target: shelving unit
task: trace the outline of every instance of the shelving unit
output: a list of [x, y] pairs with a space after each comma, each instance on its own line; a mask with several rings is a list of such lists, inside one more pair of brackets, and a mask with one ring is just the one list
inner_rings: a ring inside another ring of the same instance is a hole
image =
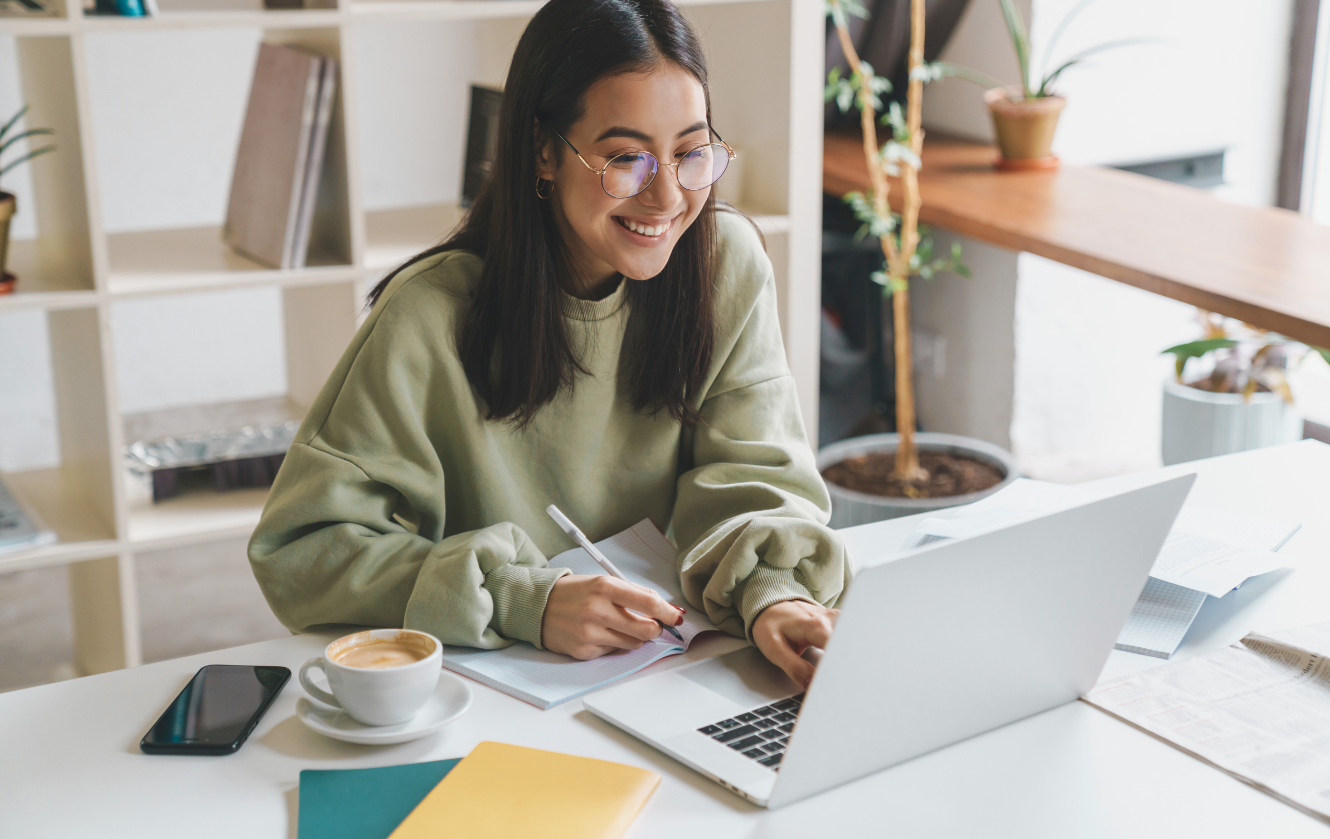
[[[0, 572], [68, 565], [77, 668], [89, 674], [141, 663], [134, 557], [139, 552], [246, 536], [258, 521], [267, 490], [191, 493], [154, 505], [131, 498], [124, 484], [121, 450], [126, 438], [110, 330], [112, 308], [122, 301], [262, 286], [279, 289], [283, 300], [288, 398], [302, 409], [311, 403], [360, 322], [364, 289], [401, 261], [438, 241], [462, 216], [455, 203], [380, 208], [365, 201], [365, 179], [405, 175], [390, 161], [361, 159], [362, 120], [390, 118], [403, 93], [397, 83], [410, 68], [358, 64], [357, 53], [367, 38], [421, 45], [409, 36], [425, 28], [466, 47], [455, 74], [423, 81], [459, 105], [449, 116], [447, 137], [394, 136], [393, 142], [438, 144], [438, 154], [461, 172], [465, 138], [465, 91], [471, 83], [501, 85], [518, 36], [544, 0], [328, 0], [318, 9], [253, 12], [175, 12], [148, 19], [84, 17], [76, 0], [66, 0], [54, 18], [0, 18], [0, 37], [16, 38], [24, 100], [31, 104], [28, 124], [55, 127], [61, 151], [32, 162], [35, 200], [19, 212], [35, 214], [39, 238], [12, 242], [11, 269], [21, 277], [17, 293], [0, 297], [0, 311], [39, 310], [47, 317], [59, 424], [61, 464], [54, 468], [2, 474], [0, 478], [60, 536], [56, 545], [0, 556]], [[250, 29], [262, 40], [296, 44], [340, 59], [340, 79], [323, 182], [333, 200], [309, 268], [270, 270], [227, 249], [216, 226], [109, 234], [103, 225], [85, 34], [158, 33], [209, 28]], [[777, 276], [783, 333], [812, 439], [816, 437], [820, 241], [822, 13], [821, 0], [683, 0], [710, 53], [713, 113], [727, 140], [744, 155], [742, 208], [753, 216], [765, 234]]]

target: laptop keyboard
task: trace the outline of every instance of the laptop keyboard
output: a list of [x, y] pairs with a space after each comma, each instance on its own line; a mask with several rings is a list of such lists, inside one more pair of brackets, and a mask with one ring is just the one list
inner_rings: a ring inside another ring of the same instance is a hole
[[804, 694], [799, 694], [699, 728], [698, 732], [715, 740], [773, 770], [778, 771], [790, 736], [794, 728]]

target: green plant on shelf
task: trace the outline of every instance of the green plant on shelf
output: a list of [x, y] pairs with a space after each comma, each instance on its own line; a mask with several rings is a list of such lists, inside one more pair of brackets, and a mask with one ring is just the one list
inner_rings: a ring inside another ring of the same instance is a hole
[[[1258, 391], [1275, 393], [1292, 405], [1293, 396], [1286, 373], [1315, 352], [1330, 364], [1330, 350], [1298, 342], [1281, 335], [1203, 310], [1197, 312], [1204, 332], [1201, 339], [1168, 348], [1162, 354], [1174, 354], [1176, 381], [1186, 386], [1217, 393], [1241, 394], [1247, 400]], [[1199, 362], [1193, 366], [1193, 374], [1184, 381], [1184, 372], [1192, 359]]]
[[[1084, 0], [1069, 11], [1057, 25], [1044, 52], [1046, 57], [1036, 74], [1033, 64], [1033, 52], [1028, 29], [1013, 0], [998, 0], [1008, 35], [1013, 45], [1021, 78], [1019, 92], [1025, 100], [1040, 99], [1057, 95], [1053, 89], [1063, 73], [1094, 55], [1110, 50], [1126, 46], [1150, 43], [1151, 39], [1139, 38], [1121, 39], [1089, 47], [1064, 60], [1052, 70], [1048, 71], [1048, 58], [1052, 56], [1057, 43], [1072, 21], [1096, 0]], [[923, 65], [920, 72], [928, 80], [934, 80], [947, 76], [959, 77], [988, 88], [1009, 89], [1009, 86], [981, 72], [950, 62], [938, 61]]]
[[[15, 144], [32, 137], [54, 135], [54, 130], [47, 128], [36, 128], [14, 133], [19, 122], [30, 108], [25, 103], [0, 129], [0, 181], [9, 172], [37, 157], [55, 151], [55, 144], [29, 150], [6, 163], [3, 158]], [[13, 291], [17, 278], [7, 272], [10, 223], [17, 209], [17, 198], [12, 194], [4, 191], [0, 185], [0, 294], [5, 294]]]
[[[17, 124], [30, 109], [26, 104], [0, 128], [0, 180], [9, 172], [22, 164], [26, 163], [37, 157], [55, 150], [56, 146], [52, 144], [31, 150], [7, 163], [4, 162], [4, 155], [18, 142], [33, 136], [54, 135], [54, 130], [47, 128], [37, 128], [25, 130], [11, 136], [11, 132], [16, 129]], [[4, 188], [0, 185], [0, 194]]]

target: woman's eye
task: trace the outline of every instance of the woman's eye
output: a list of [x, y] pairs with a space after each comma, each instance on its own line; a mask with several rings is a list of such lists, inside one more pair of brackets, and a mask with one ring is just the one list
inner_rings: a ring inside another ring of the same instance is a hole
[[610, 164], [611, 168], [622, 169], [629, 169], [641, 165], [645, 160], [647, 156], [643, 153], [625, 153], [614, 157]]

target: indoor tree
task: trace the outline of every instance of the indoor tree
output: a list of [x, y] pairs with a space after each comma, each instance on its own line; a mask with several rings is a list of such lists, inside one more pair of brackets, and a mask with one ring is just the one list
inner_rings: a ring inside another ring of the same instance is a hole
[[[909, 303], [909, 280], [916, 275], [930, 280], [940, 270], [952, 270], [969, 277], [969, 271], [961, 261], [959, 244], [954, 244], [949, 258], [934, 258], [932, 241], [918, 223], [921, 200], [918, 181], [924, 132], [921, 127], [923, 84], [943, 74], [942, 66], [924, 62], [925, 0], [912, 0], [908, 86], [904, 113], [896, 101], [884, 110], [881, 95], [891, 92], [892, 84], [858, 56], [848, 31], [847, 14], [868, 17], [859, 0], [827, 0], [827, 11], [832, 20], [851, 72], [846, 79], [836, 67], [829, 75], [825, 98], [835, 101], [842, 112], [858, 107], [870, 190], [846, 194], [845, 199], [863, 225], [860, 233], [878, 238], [885, 266], [873, 276], [891, 300], [894, 338], [897, 446], [892, 474], [902, 482], [907, 495], [928, 477], [919, 459], [915, 438], [916, 415], [914, 399]], [[891, 211], [889, 175], [899, 175], [902, 187], [901, 213]], [[890, 129], [891, 137], [879, 148], [877, 130], [879, 122]]]

